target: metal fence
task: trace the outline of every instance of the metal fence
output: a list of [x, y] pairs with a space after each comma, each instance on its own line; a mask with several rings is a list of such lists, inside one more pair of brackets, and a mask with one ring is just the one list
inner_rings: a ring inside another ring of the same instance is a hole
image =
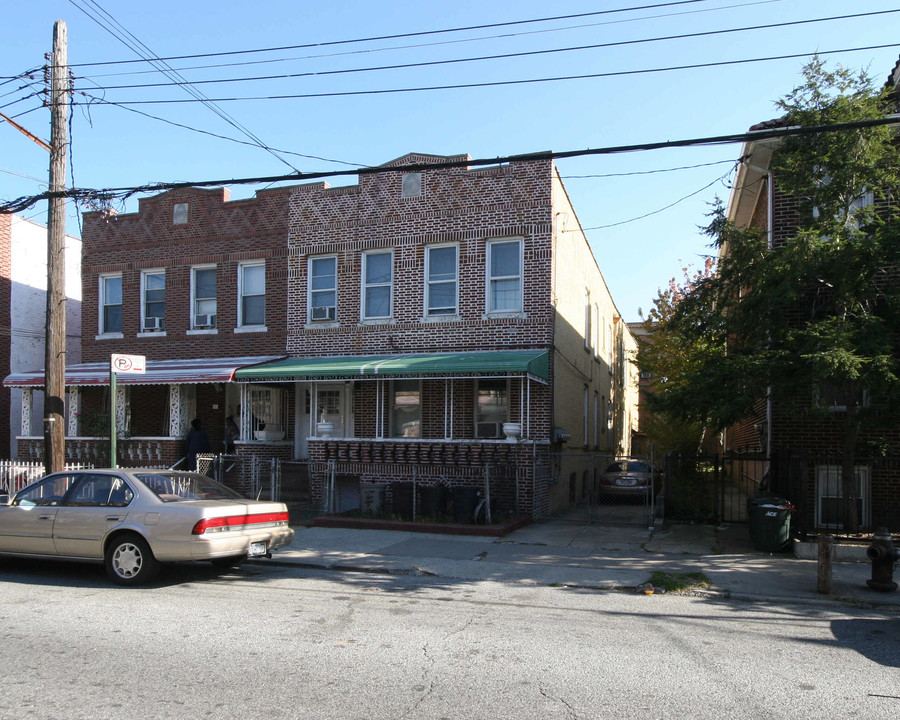
[[[673, 520], [716, 523], [748, 522], [748, 500], [756, 493], [767, 493], [788, 501], [794, 508], [791, 520], [792, 531], [797, 535], [824, 532], [843, 532], [845, 525], [845, 507], [841, 456], [783, 451], [768, 457], [760, 452], [736, 452], [719, 455], [687, 455], [671, 454], [666, 457], [664, 500], [666, 517]], [[855, 503], [860, 531], [870, 531], [882, 526], [892, 529], [900, 528], [900, 457], [859, 457], [854, 459], [855, 486], [847, 490], [851, 503]]]
[[[549, 475], [551, 482], [556, 488], [553, 492], [560, 503], [567, 508], [564, 513], [566, 518], [592, 523], [612, 525], [652, 525], [662, 508], [657, 504], [662, 496], [663, 478], [661, 468], [655, 465], [652, 457], [634, 456], [627, 458], [606, 453], [572, 453], [551, 453]], [[613, 463], [622, 460], [631, 460], [646, 464], [650, 468], [651, 488], [636, 486], [630, 488], [619, 485], [612, 490], [604, 481], [604, 475]]]

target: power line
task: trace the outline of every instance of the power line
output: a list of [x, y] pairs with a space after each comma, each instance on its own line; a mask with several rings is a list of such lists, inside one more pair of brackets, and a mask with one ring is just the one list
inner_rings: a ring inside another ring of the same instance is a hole
[[563, 179], [594, 179], [599, 178], [622, 177], [638, 176], [700, 168], [729, 163], [734, 164], [732, 159], [724, 160], [692, 165], [641, 171], [614, 173], [579, 175], [564, 175], [560, 177]]
[[[399, 39], [504, 27], [589, 17], [692, 4], [710, 0], [679, 0], [671, 2], [661, 3], [550, 17], [440, 29], [348, 39], [256, 49], [173, 56], [156, 59], [163, 61], [190, 59], [293, 50]], [[84, 67], [140, 63], [140, 59], [102, 62], [82, 63], [70, 67]]]
[[[225, 63], [195, 65], [177, 68], [179, 71], [194, 70], [210, 70], [214, 69], [301, 61], [404, 50], [417, 49], [459, 44], [483, 42], [489, 40], [517, 38], [532, 35], [555, 33], [570, 30], [638, 22], [649, 20], [694, 14], [716, 12], [730, 9], [781, 2], [784, 0], [757, 0], [750, 2], [745, 2], [711, 8], [698, 9], [673, 13], [667, 13], [593, 23], [589, 23], [521, 32], [499, 34], [415, 44], [397, 45], [375, 48], [267, 59]], [[100, 78], [154, 74], [159, 71], [152, 69], [115, 73], [106, 73], [89, 76], [95, 80]], [[270, 52], [262, 49], [255, 52]]]
[[[200, 91], [194, 88], [189, 81], [169, 66], [98, 4], [95, 0], [87, 0], [108, 18], [113, 26], [109, 26], [106, 21], [93, 15], [86, 9], [80, 6], [76, 0], [68, 0], [74, 6], [129, 48], [159, 69], [163, 74], [172, 79], [198, 102], [203, 104], [230, 125], [255, 142], [258, 147], [265, 150], [282, 163], [296, 171], [298, 169], [271, 149], [257, 136], [217, 105], [215, 100], [211, 100]], [[123, 38], [121, 32], [128, 36]]]
[[[773, 29], [898, 13], [899, 9], [895, 9], [757, 25], [713, 30], [637, 39], [614, 41], [594, 44], [470, 57], [395, 64], [369, 67], [290, 73], [277, 75], [214, 79], [194, 81], [192, 85], [216, 84], [291, 79], [403, 69], [430, 67], [465, 63], [539, 56], [668, 41], [690, 39], [769, 29]], [[147, 83], [104, 86], [104, 90], [139, 89], [169, 87], [183, 83]]]
[[606, 155], [671, 148], [730, 144], [779, 138], [796, 135], [810, 135], [891, 125], [900, 125], [900, 114], [887, 117], [828, 125], [770, 129], [729, 135], [558, 152], [546, 151], [497, 157], [488, 159], [473, 159], [432, 163], [415, 163], [399, 166], [364, 167], [356, 169], [262, 177], [169, 183], [155, 183], [134, 187], [95, 189], [72, 188], [62, 192], [47, 192], [0, 204], [0, 213], [14, 213], [28, 208], [40, 201], [60, 196], [101, 201], [106, 201], [117, 197], [123, 199], [139, 193], [200, 187], [259, 184], [304, 181], [341, 176], [428, 171], [463, 167], [467, 168], [516, 163], [553, 160], [576, 157]]
[[[225, 102], [302, 99], [375, 95], [458, 89], [469, 89], [506, 86], [637, 75], [716, 67], [818, 56], [900, 47], [900, 43], [889, 43], [885, 44], [840, 49], [787, 54], [783, 55], [642, 69], [516, 80], [395, 88], [369, 90], [258, 96], [230, 97], [215, 98], [213, 102]], [[116, 102], [120, 106], [127, 106], [157, 104], [181, 104], [195, 102], [191, 100], [162, 99], [160, 100], [137, 100]]]

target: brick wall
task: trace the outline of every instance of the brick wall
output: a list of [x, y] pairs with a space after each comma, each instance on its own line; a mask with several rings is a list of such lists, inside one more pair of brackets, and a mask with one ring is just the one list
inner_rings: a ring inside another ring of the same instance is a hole
[[[212, 190], [184, 189], [140, 200], [138, 212], [114, 217], [95, 212], [84, 214], [83, 299], [83, 362], [107, 360], [110, 352], [142, 354], [151, 359], [244, 356], [284, 353], [287, 307], [287, 203], [290, 187], [261, 191], [252, 199], [230, 201], [227, 189]], [[266, 266], [266, 332], [237, 332], [237, 277], [240, 262], [264, 259]], [[214, 263], [217, 268], [217, 334], [190, 334], [191, 311], [190, 302], [191, 266]], [[141, 270], [166, 268], [166, 294], [165, 333], [148, 333], [139, 338]], [[123, 282], [122, 338], [98, 339], [98, 309], [99, 275], [106, 273], [121, 273]], [[188, 204], [187, 223], [175, 225], [172, 220], [176, 204]]]

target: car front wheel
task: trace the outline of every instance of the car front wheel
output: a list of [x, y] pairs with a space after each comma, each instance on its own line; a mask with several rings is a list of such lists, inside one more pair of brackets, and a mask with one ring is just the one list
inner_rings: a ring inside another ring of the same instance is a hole
[[139, 585], [148, 582], [156, 576], [159, 570], [159, 565], [146, 541], [138, 535], [129, 534], [117, 537], [107, 547], [105, 558], [105, 563], [108, 576], [117, 584], [126, 585]]

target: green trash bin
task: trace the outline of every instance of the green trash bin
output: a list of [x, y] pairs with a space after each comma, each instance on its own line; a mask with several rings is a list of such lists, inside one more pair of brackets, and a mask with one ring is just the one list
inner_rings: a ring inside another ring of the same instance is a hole
[[749, 527], [751, 543], [756, 550], [773, 553], [785, 550], [790, 542], [790, 520], [793, 507], [790, 502], [782, 498], [768, 494], [759, 493], [752, 496], [747, 501], [748, 507]]

